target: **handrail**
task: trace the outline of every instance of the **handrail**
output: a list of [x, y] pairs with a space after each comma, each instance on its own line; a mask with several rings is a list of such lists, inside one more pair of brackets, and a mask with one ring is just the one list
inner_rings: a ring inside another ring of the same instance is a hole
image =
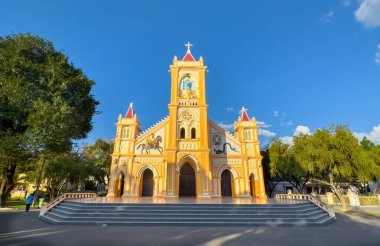
[[62, 202], [67, 199], [72, 199], [91, 198], [96, 198], [99, 196], [95, 193], [65, 193], [55, 198], [47, 204], [42, 205], [41, 207], [39, 216], [41, 216]]
[[307, 200], [312, 202], [319, 207], [328, 213], [330, 217], [335, 218], [336, 218], [335, 214], [334, 209], [323, 202], [317, 198], [311, 195], [305, 194], [276, 194], [275, 198], [277, 199], [296, 200]]

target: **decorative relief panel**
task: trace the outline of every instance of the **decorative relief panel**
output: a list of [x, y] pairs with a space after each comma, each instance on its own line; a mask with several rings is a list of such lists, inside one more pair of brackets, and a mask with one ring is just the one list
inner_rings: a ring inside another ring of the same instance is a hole
[[211, 132], [212, 154], [237, 154], [241, 153], [240, 147], [236, 144], [228, 139], [226, 136], [225, 132], [221, 132], [215, 128], [211, 128]]
[[135, 154], [162, 154], [164, 151], [163, 146], [164, 142], [164, 138], [165, 132], [164, 127], [163, 127], [156, 131], [151, 134], [150, 134], [144, 139], [138, 143], [135, 147]]

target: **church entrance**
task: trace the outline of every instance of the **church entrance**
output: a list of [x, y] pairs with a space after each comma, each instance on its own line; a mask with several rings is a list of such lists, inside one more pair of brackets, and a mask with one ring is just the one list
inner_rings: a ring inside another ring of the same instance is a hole
[[196, 185], [195, 172], [193, 168], [189, 163], [185, 163], [182, 167], [180, 171], [179, 180], [179, 196], [182, 197], [196, 196]]
[[118, 196], [122, 196], [123, 195], [124, 187], [125, 178], [124, 173], [121, 172], [118, 177], [118, 182], [116, 194], [118, 194]]
[[146, 197], [152, 197], [153, 195], [153, 174], [151, 170], [150, 169], [146, 169], [144, 172], [142, 179], [142, 191], [141, 196]]
[[232, 180], [230, 171], [226, 170], [224, 170], [221, 175], [221, 195], [225, 197], [231, 197], [232, 195]]
[[250, 194], [253, 198], [255, 195], [255, 187], [254, 180], [254, 176], [252, 173], [249, 178], [250, 188]]

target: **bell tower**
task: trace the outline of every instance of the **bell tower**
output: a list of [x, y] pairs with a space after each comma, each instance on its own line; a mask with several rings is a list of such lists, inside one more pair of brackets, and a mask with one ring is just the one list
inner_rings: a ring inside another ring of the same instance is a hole
[[206, 71], [207, 67], [203, 65], [203, 57], [200, 57], [198, 61], [192, 56], [190, 47], [193, 45], [188, 42], [185, 46], [187, 47], [187, 51], [182, 60], [178, 60], [176, 56], [174, 58], [173, 63], [170, 67], [171, 79], [171, 98], [169, 106], [169, 118], [171, 134], [168, 144], [168, 148], [176, 148], [180, 139], [188, 139], [199, 140], [199, 149], [208, 149], [207, 122], [207, 111], [205, 83]]
[[[208, 190], [204, 191], [200, 188], [204, 183], [211, 179], [209, 172], [209, 155], [208, 124], [206, 97], [205, 81], [207, 68], [204, 64], [202, 56], [197, 61], [191, 53], [192, 44], [188, 43], [184, 45], [187, 47], [187, 51], [182, 60], [178, 60], [176, 55], [173, 60], [173, 64], [170, 66], [171, 82], [171, 96], [169, 106], [169, 135], [167, 152], [168, 154], [168, 171], [170, 174], [170, 168], [176, 168], [176, 171], [172, 171], [173, 178], [178, 176], [178, 170], [181, 166], [181, 157], [186, 156], [197, 160], [197, 164], [194, 164], [193, 168], [198, 170], [196, 185], [197, 187], [197, 196], [209, 196]], [[178, 188], [177, 190], [173, 189], [172, 193], [173, 197], [178, 195]], [[173, 183], [178, 183], [178, 180], [173, 179]], [[169, 187], [168, 192], [170, 196], [170, 188]], [[170, 186], [170, 180], [167, 185]], [[173, 186], [178, 187], [179, 184]]]

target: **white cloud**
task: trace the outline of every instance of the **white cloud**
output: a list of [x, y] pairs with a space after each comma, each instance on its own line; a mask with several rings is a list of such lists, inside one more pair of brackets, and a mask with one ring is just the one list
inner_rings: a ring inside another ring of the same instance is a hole
[[305, 134], [310, 135], [311, 133], [310, 128], [306, 126], [298, 125], [295, 130], [294, 135], [303, 134]]
[[282, 142], [289, 145], [293, 145], [293, 137], [291, 136], [284, 136], [286, 137], [282, 137], [280, 138], [281, 142]]
[[364, 132], [356, 133], [355, 131], [354, 134], [359, 141], [360, 141], [364, 138], [362, 137], [367, 137], [368, 139], [376, 144], [380, 144], [380, 124], [378, 125], [373, 127], [372, 131], [368, 133]]
[[276, 135], [277, 134], [268, 130], [263, 129], [259, 129], [258, 133], [260, 136], [269, 137], [275, 137]]
[[230, 124], [218, 123], [218, 127], [219, 126], [225, 130], [226, 131], [232, 132], [234, 128], [234, 124], [232, 123]]
[[293, 136], [285, 136], [280, 138], [280, 140], [284, 143], [291, 145], [293, 145], [293, 137], [299, 134], [306, 134], [310, 135], [311, 133], [311, 132], [310, 128], [306, 126], [298, 125], [295, 129], [293, 135]]
[[281, 114], [277, 111], [273, 111], [273, 116], [276, 117], [280, 115]]
[[290, 119], [289, 121], [284, 124], [287, 125], [289, 126], [293, 124], [293, 123]]
[[359, 7], [354, 13], [357, 20], [367, 27], [375, 27], [380, 26], [380, 0], [362, 0]]
[[333, 19], [335, 15], [335, 11], [334, 11], [330, 9], [325, 15], [321, 17], [321, 21], [325, 22], [323, 23], [328, 23], [332, 22]]
[[227, 107], [226, 110], [228, 112], [232, 112], [233, 111], [233, 107]]
[[377, 50], [375, 54], [375, 61], [380, 67], [380, 44], [377, 45]]
[[261, 127], [262, 128], [267, 128], [271, 127], [271, 125], [266, 123], [262, 121], [256, 121], [257, 125]]

